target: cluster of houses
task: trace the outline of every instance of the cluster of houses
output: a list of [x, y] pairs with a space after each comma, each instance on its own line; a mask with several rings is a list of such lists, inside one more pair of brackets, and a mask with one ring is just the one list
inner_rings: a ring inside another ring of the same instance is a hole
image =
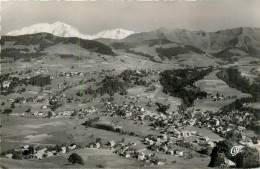
[[197, 117], [197, 119], [196, 126], [200, 127], [207, 128], [220, 135], [224, 137], [228, 131], [232, 130], [236, 130], [241, 133], [246, 129], [246, 124], [247, 126], [250, 122], [252, 118], [252, 117], [249, 112], [243, 111], [230, 111], [232, 112], [224, 113], [226, 114], [207, 112], [200, 112], [202, 113], [196, 115]]
[[226, 97], [223, 95], [220, 96], [218, 93], [216, 95], [212, 95], [211, 98], [212, 98], [214, 102], [222, 100], [224, 100], [232, 98], [236, 98], [237, 96], [236, 95], [229, 97], [231, 96]]
[[[145, 154], [144, 152], [140, 152], [133, 147], [137, 146], [135, 142], [124, 143], [123, 141], [116, 142], [113, 140], [109, 141], [105, 144], [105, 145], [112, 150], [113, 150], [113, 152], [128, 159], [129, 158], [135, 159], [146, 163], [151, 163], [159, 165], [164, 165], [164, 164], [166, 160], [164, 159], [160, 159], [154, 155], [156, 154], [154, 153], [149, 153]], [[89, 146], [89, 148], [97, 148], [97, 149], [101, 148], [101, 143], [99, 142], [95, 142], [97, 143], [91, 143]], [[103, 145], [102, 146], [103, 148]]]
[[56, 77], [63, 78], [70, 78], [74, 76], [85, 76], [83, 75], [87, 73], [80, 72], [74, 71], [76, 72], [58, 72], [56, 73]]
[[[176, 134], [177, 132], [178, 134], [177, 138], [175, 134], [162, 134], [158, 136], [150, 135], [149, 135], [145, 137], [144, 136], [143, 143], [147, 145], [150, 150], [155, 151], [160, 151], [166, 154], [178, 156], [182, 157], [186, 155], [186, 156], [190, 155], [190, 151], [187, 151], [186, 147], [187, 148], [191, 148], [196, 151], [198, 151], [202, 148], [211, 147], [212, 149], [215, 145], [215, 141], [211, 141], [208, 137], [201, 137], [196, 135], [198, 134], [194, 131], [182, 131], [180, 132], [176, 130]], [[192, 137], [193, 135], [193, 142], [184, 140], [187, 137]]]
[[47, 72], [47, 70], [46, 70], [41, 66], [42, 67], [37, 68], [39, 67], [34, 67], [32, 70], [33, 73], [37, 74], [41, 74]]
[[27, 145], [20, 147], [20, 149], [16, 149], [11, 151], [2, 153], [3, 154], [5, 154], [5, 157], [10, 158], [17, 159], [21, 158], [30, 159], [36, 159], [41, 160], [44, 158], [54, 156], [61, 154], [63, 154], [75, 149], [80, 148], [80, 147], [73, 143], [73, 144], [61, 146], [57, 145], [54, 147], [46, 147], [44, 148], [36, 146], [35, 147]]
[[105, 106], [105, 110], [102, 112], [104, 115], [111, 116], [115, 116], [128, 117], [132, 117], [134, 115], [142, 115], [146, 113], [146, 111], [143, 107], [134, 105], [135, 104], [124, 104], [118, 105], [115, 103], [107, 102], [103, 105]]

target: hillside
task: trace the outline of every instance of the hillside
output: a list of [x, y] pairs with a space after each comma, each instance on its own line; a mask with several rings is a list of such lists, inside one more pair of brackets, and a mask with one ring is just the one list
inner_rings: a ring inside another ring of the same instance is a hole
[[[34, 47], [34, 52], [38, 52], [38, 53], [42, 51], [48, 47], [58, 44], [70, 44], [77, 45], [92, 52], [95, 52], [100, 54], [109, 55], [115, 55], [111, 48], [99, 42], [91, 40], [87, 40], [79, 38], [73, 37], [60, 37], [47, 33], [39, 33], [30, 35], [10, 36], [2, 36], [1, 43], [2, 46], [9, 46], [6, 50], [5, 47], [2, 51], [2, 54], [7, 54], [15, 52], [9, 49], [12, 48], [23, 45], [27, 49], [30, 45]], [[5, 57], [5, 55], [1, 56]]]
[[[193, 31], [182, 29], [174, 29], [162, 28], [154, 31], [148, 32], [144, 32], [131, 35], [120, 41], [126, 43], [132, 43], [141, 42], [158, 39], [163, 40], [171, 41], [172, 43], [176, 43], [184, 45], [190, 45], [200, 49], [200, 50], [208, 52], [213, 54], [215, 56], [216, 54], [218, 58], [225, 58], [225, 56], [221, 56], [225, 51], [233, 49], [237, 49], [242, 52], [246, 52], [246, 55], [259, 58], [260, 48], [260, 28], [254, 28], [240, 27], [238, 28], [230, 29], [217, 31], [217, 32]], [[231, 61], [230, 56], [226, 56], [230, 58], [225, 60]]]

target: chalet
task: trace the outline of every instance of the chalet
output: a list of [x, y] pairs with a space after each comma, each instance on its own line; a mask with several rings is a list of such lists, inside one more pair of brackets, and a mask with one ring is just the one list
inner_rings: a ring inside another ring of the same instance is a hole
[[4, 81], [3, 84], [3, 88], [9, 88], [11, 82], [9, 81]]
[[112, 141], [109, 141], [107, 145], [111, 147], [111, 148], [115, 146], [116, 144], [114, 140], [110, 140]]
[[99, 149], [101, 146], [102, 145], [98, 142], [96, 143], [95, 144], [95, 148]]
[[46, 109], [47, 107], [48, 106], [44, 105], [43, 104], [42, 109]]
[[144, 161], [145, 159], [145, 153], [141, 152], [138, 156], [138, 160], [140, 161]]
[[67, 152], [66, 149], [67, 151], [66, 147], [61, 147], [61, 153], [63, 153], [63, 154]]
[[39, 112], [38, 115], [39, 116], [43, 116], [45, 114], [43, 112]]
[[28, 150], [29, 146], [30, 145], [25, 145], [21, 147], [22, 151]]
[[166, 163], [162, 161], [158, 161], [157, 164], [158, 165], [164, 165]]
[[208, 141], [208, 143], [207, 143], [211, 148], [215, 147], [215, 143], [212, 141]]
[[76, 149], [76, 144], [72, 143], [74, 144], [70, 144], [68, 147], [69, 150], [73, 150]]
[[251, 142], [252, 141], [251, 138], [250, 138], [246, 136], [242, 135], [242, 141], [245, 142]]
[[183, 151], [180, 151], [178, 155], [181, 157], [183, 156]]
[[9, 100], [7, 101], [12, 103], [16, 100], [12, 99], [8, 99]]
[[131, 151], [125, 151], [125, 158], [130, 158], [131, 156]]
[[54, 155], [54, 153], [49, 151], [46, 153], [47, 158], [48, 157], [50, 157]]
[[10, 154], [6, 154], [5, 156], [10, 159], [12, 159], [13, 155], [12, 153], [8, 153]]
[[182, 131], [181, 134], [182, 137], [187, 137], [191, 136], [191, 132], [189, 131]]
[[34, 154], [34, 157], [37, 159], [41, 160], [46, 152], [47, 150], [47, 148], [43, 148], [45, 149], [38, 150], [36, 154]]

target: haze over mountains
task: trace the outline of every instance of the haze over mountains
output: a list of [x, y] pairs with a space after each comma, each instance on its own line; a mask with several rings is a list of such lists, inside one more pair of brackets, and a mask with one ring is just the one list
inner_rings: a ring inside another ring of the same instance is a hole
[[118, 39], [122, 39], [130, 35], [131, 34], [136, 33], [133, 31], [123, 29], [119, 29], [107, 30], [97, 33], [99, 34], [93, 35], [89, 35], [80, 33], [77, 29], [67, 24], [60, 22], [56, 22], [52, 24], [45, 23], [41, 23], [37, 24], [27, 27], [25, 27], [19, 30], [15, 30], [7, 33], [7, 35], [13, 36], [29, 34], [41, 33], [42, 32], [50, 33], [57, 36], [64, 37], [79, 37], [83, 39], [90, 39], [105, 38]]

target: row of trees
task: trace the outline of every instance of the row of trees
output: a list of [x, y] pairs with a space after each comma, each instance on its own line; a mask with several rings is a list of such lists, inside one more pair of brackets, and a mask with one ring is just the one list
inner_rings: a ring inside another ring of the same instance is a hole
[[177, 46], [179, 47], [163, 48], [156, 48], [156, 51], [161, 59], [164, 60], [165, 58], [165, 57], [169, 59], [170, 61], [172, 58], [172, 56], [177, 56], [179, 54], [184, 54], [189, 53], [189, 49], [188, 51], [185, 47]]
[[248, 107], [243, 106], [244, 103], [250, 103], [252, 99], [250, 98], [239, 98], [241, 99], [237, 99], [233, 102], [227, 105], [222, 108], [220, 114], [224, 115], [231, 111], [236, 110], [250, 112], [252, 118], [250, 122], [246, 124], [248, 126], [245, 126], [249, 129], [253, 130], [258, 136], [259, 138], [260, 134], [260, 126], [258, 122], [260, 121], [260, 109], [255, 109]]
[[114, 94], [119, 92], [120, 94], [125, 95], [127, 94], [127, 88], [132, 87], [135, 85], [140, 85], [148, 87], [151, 83], [142, 79], [144, 77], [148, 75], [149, 74], [145, 71], [143, 70], [137, 71], [139, 72], [132, 70], [126, 70], [121, 73], [121, 74], [114, 76], [105, 76], [105, 77], [100, 83], [100, 87], [96, 88], [98, 89], [93, 89], [90, 87], [85, 90], [85, 94], [95, 95], [98, 94], [102, 95], [107, 94], [108, 94], [111, 96], [115, 95]]
[[157, 61], [154, 57], [154, 56], [144, 53], [140, 52], [137, 52], [133, 50], [127, 49], [126, 51], [127, 53], [131, 53], [137, 55], [143, 56], [154, 62], [161, 63], [163, 62]]
[[[192, 106], [194, 100], [202, 96], [206, 95], [206, 93], [205, 92], [201, 92], [198, 88], [194, 87], [190, 88], [193, 84], [196, 81], [201, 79], [212, 71], [214, 69], [210, 68], [205, 70], [200, 70], [196, 68], [192, 69], [188, 68], [187, 69], [167, 70], [161, 73], [160, 82], [162, 84], [163, 88], [163, 92], [168, 93], [173, 96], [176, 97], [182, 98], [185, 106], [188, 107]], [[187, 89], [187, 88], [189, 85], [189, 89]]]
[[241, 91], [242, 92], [251, 94], [253, 96], [252, 98], [252, 102], [260, 102], [260, 83], [258, 82], [254, 82], [254, 83], [250, 85], [249, 80], [244, 77], [242, 77], [241, 73], [237, 68], [233, 67], [228, 67], [230, 68], [223, 69], [219, 72], [217, 74], [218, 77], [224, 81], [231, 87], [235, 88]]
[[39, 75], [32, 77], [28, 80], [28, 84], [35, 86], [39, 86], [42, 87], [48, 85], [52, 84], [51, 83], [51, 80], [50, 75]]

